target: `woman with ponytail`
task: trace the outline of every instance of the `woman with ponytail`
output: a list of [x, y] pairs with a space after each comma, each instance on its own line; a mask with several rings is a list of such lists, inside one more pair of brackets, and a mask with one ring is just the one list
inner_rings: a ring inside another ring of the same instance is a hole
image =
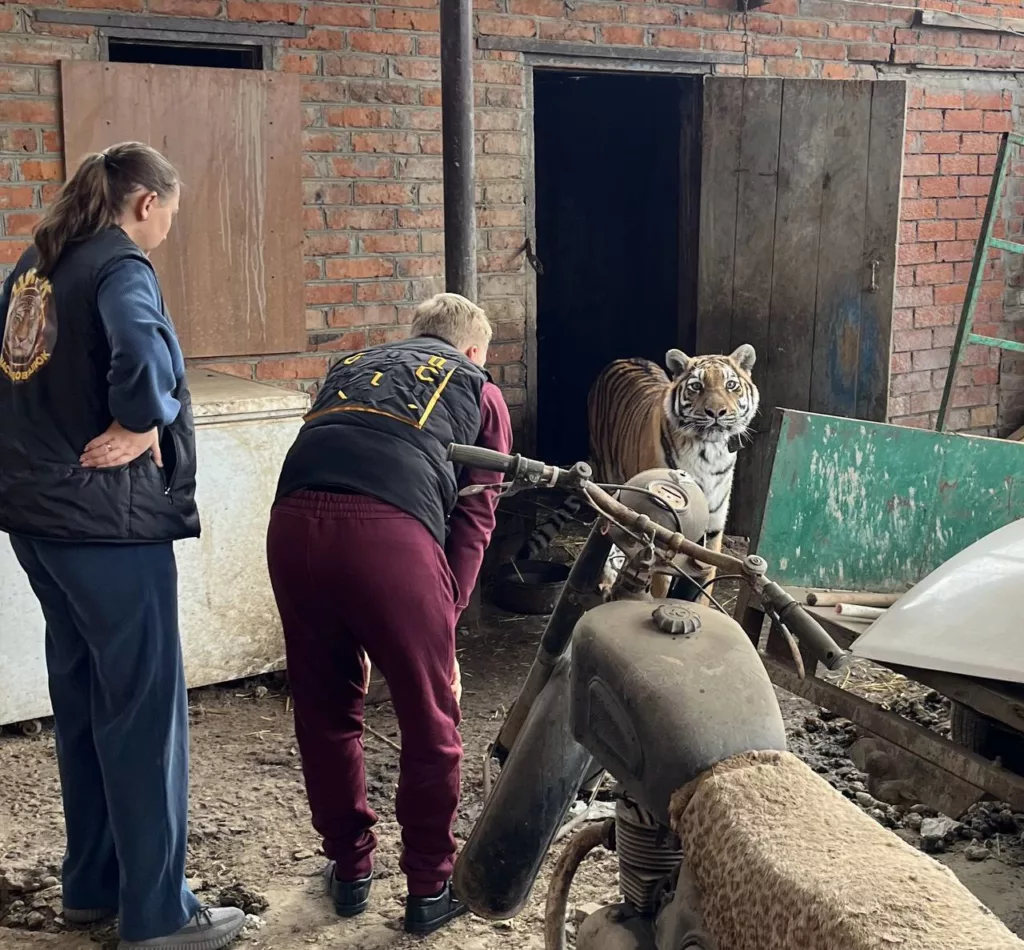
[[236, 909], [204, 909], [185, 884], [188, 770], [187, 702], [178, 627], [174, 541], [198, 536], [193, 425], [183, 357], [148, 254], [165, 240], [179, 204], [179, 177], [165, 157], [142, 143], [124, 143], [86, 157], [39, 223], [32, 246], [24, 253], [0, 291], [0, 521], [41, 605], [46, 624], [46, 656], [67, 832], [63, 877], [64, 918], [85, 925], [118, 915], [122, 949], [217, 950], [238, 935], [244, 918]]

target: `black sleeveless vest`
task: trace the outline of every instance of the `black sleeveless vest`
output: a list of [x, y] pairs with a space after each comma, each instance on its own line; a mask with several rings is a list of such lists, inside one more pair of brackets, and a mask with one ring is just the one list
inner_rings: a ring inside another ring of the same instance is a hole
[[376, 497], [419, 519], [442, 546], [447, 533], [448, 518], [457, 501], [457, 471], [445, 458], [449, 442], [474, 443], [480, 434], [480, 394], [490, 375], [450, 344], [433, 337], [419, 337], [402, 342], [372, 347], [343, 358], [330, 369], [298, 436], [285, 460], [278, 487], [278, 499], [301, 489], [346, 491]]
[[157, 468], [149, 452], [131, 463], [114, 469], [85, 469], [78, 462], [86, 445], [111, 425], [107, 380], [112, 356], [96, 305], [97, 287], [106, 270], [121, 259], [149, 260], [120, 228], [111, 228], [66, 249], [49, 278], [36, 272], [36, 250], [29, 247], [14, 269], [8, 311], [0, 317], [0, 530], [42, 539], [82, 542], [160, 542], [200, 536], [199, 518], [194, 499], [196, 462], [190, 394], [183, 380], [174, 395], [183, 405], [177, 419], [160, 434], [164, 469]]

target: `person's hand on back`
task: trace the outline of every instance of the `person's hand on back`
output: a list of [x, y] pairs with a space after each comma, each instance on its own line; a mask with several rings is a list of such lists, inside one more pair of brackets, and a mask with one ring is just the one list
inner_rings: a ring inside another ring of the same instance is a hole
[[143, 455], [147, 450], [152, 451], [154, 460], [158, 467], [163, 467], [159, 443], [159, 434], [156, 428], [139, 433], [126, 429], [115, 420], [105, 432], [93, 439], [85, 448], [80, 460], [83, 467], [92, 468], [110, 468], [127, 464]]

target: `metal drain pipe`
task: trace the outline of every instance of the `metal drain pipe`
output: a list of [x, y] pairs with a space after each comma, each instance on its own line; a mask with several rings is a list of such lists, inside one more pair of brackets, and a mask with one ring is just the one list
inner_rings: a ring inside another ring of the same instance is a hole
[[446, 290], [476, 301], [477, 295], [475, 188], [472, 0], [440, 0], [441, 82], [442, 108], [443, 186]]

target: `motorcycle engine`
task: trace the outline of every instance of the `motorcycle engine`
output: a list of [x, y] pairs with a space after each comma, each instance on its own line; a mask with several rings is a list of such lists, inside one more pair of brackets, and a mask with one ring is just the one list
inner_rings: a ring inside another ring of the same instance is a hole
[[625, 900], [640, 914], [652, 915], [659, 909], [659, 900], [673, 884], [682, 860], [681, 846], [678, 837], [669, 829], [660, 824], [649, 812], [626, 798], [621, 798], [617, 804], [615, 816], [615, 838], [619, 869], [620, 887]]
[[615, 814], [615, 848], [618, 859], [619, 882], [623, 903], [603, 907], [588, 916], [580, 925], [576, 941], [576, 950], [717, 950], [702, 928], [696, 894], [683, 867], [683, 855], [678, 837], [651, 814], [619, 791], [620, 795]]

